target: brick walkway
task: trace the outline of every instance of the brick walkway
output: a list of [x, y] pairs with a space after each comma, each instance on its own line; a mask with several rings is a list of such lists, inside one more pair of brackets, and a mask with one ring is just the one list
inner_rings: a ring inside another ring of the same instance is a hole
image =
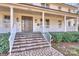
[[45, 48], [35, 49], [27, 51], [20, 52], [16, 53], [12, 53], [11, 56], [65, 56], [58, 51], [53, 48], [49, 49], [51, 48], [47, 47]]

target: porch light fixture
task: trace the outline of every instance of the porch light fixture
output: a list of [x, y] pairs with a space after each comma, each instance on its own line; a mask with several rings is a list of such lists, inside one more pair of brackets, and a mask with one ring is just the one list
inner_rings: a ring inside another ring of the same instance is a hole
[[18, 17], [16, 18], [17, 22], [19, 22], [19, 18]]
[[37, 19], [35, 19], [35, 23], [37, 23]]

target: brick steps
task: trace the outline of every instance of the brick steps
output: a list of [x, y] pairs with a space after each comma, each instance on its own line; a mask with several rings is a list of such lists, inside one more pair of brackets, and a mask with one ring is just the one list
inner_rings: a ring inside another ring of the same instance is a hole
[[20, 45], [16, 46], [14, 46], [13, 49], [15, 50], [16, 49], [20, 49], [25, 48], [25, 47], [29, 49], [29, 48], [33, 48], [36, 47], [37, 48], [41, 46], [46, 46], [44, 45], [49, 46], [48, 43], [43, 43], [39, 44], [34, 44], [28, 45], [26, 44], [18, 46]]
[[25, 49], [25, 48], [20, 50], [18, 49], [13, 51], [13, 49], [11, 53], [15, 53], [27, 51], [35, 49], [37, 49], [49, 47], [50, 46], [41, 46], [39, 47], [35, 47], [28, 49], [30, 48]]
[[17, 33], [14, 41], [13, 47], [11, 53], [14, 53], [26, 51], [34, 49], [36, 49], [48, 47], [50, 46], [48, 42], [44, 39], [41, 33]]

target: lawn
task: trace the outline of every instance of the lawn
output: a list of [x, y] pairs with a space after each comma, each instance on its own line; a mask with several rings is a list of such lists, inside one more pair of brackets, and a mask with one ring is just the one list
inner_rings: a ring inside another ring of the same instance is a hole
[[7, 33], [0, 33], [0, 55], [7, 55], [9, 50], [9, 41], [8, 38], [9, 40], [9, 35], [11, 34]]
[[52, 37], [53, 40], [51, 44], [52, 44], [52, 48], [53, 47], [62, 53], [67, 56], [79, 56], [79, 32], [52, 32], [54, 33], [49, 33], [53, 36]]

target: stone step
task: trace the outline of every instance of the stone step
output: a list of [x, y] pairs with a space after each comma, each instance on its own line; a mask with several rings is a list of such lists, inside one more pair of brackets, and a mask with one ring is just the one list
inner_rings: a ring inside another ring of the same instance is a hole
[[27, 44], [38, 43], [43, 43], [47, 41], [43, 41], [39, 42], [40, 41], [36, 42], [32, 42], [34, 41], [28, 42], [24, 42], [26, 41], [22, 42], [15, 42], [14, 45], [16, 45]]
[[17, 37], [14, 39], [44, 39], [41, 37]]
[[12, 50], [13, 49], [23, 48], [26, 47], [24, 48], [29, 47], [37, 46], [44, 45], [50, 45], [46, 42], [42, 43], [39, 43], [29, 44], [17, 45], [13, 46]]
[[36, 49], [47, 47], [49, 47], [49, 45], [42, 45], [38, 46], [34, 46], [25, 48], [26, 47], [19, 49], [12, 49], [12, 52], [11, 53], [23, 52], [26, 51]]
[[47, 41], [44, 39], [17, 39], [13, 41], [16, 42], [24, 42], [35, 41], [40, 41], [38, 42], [43, 41]]

